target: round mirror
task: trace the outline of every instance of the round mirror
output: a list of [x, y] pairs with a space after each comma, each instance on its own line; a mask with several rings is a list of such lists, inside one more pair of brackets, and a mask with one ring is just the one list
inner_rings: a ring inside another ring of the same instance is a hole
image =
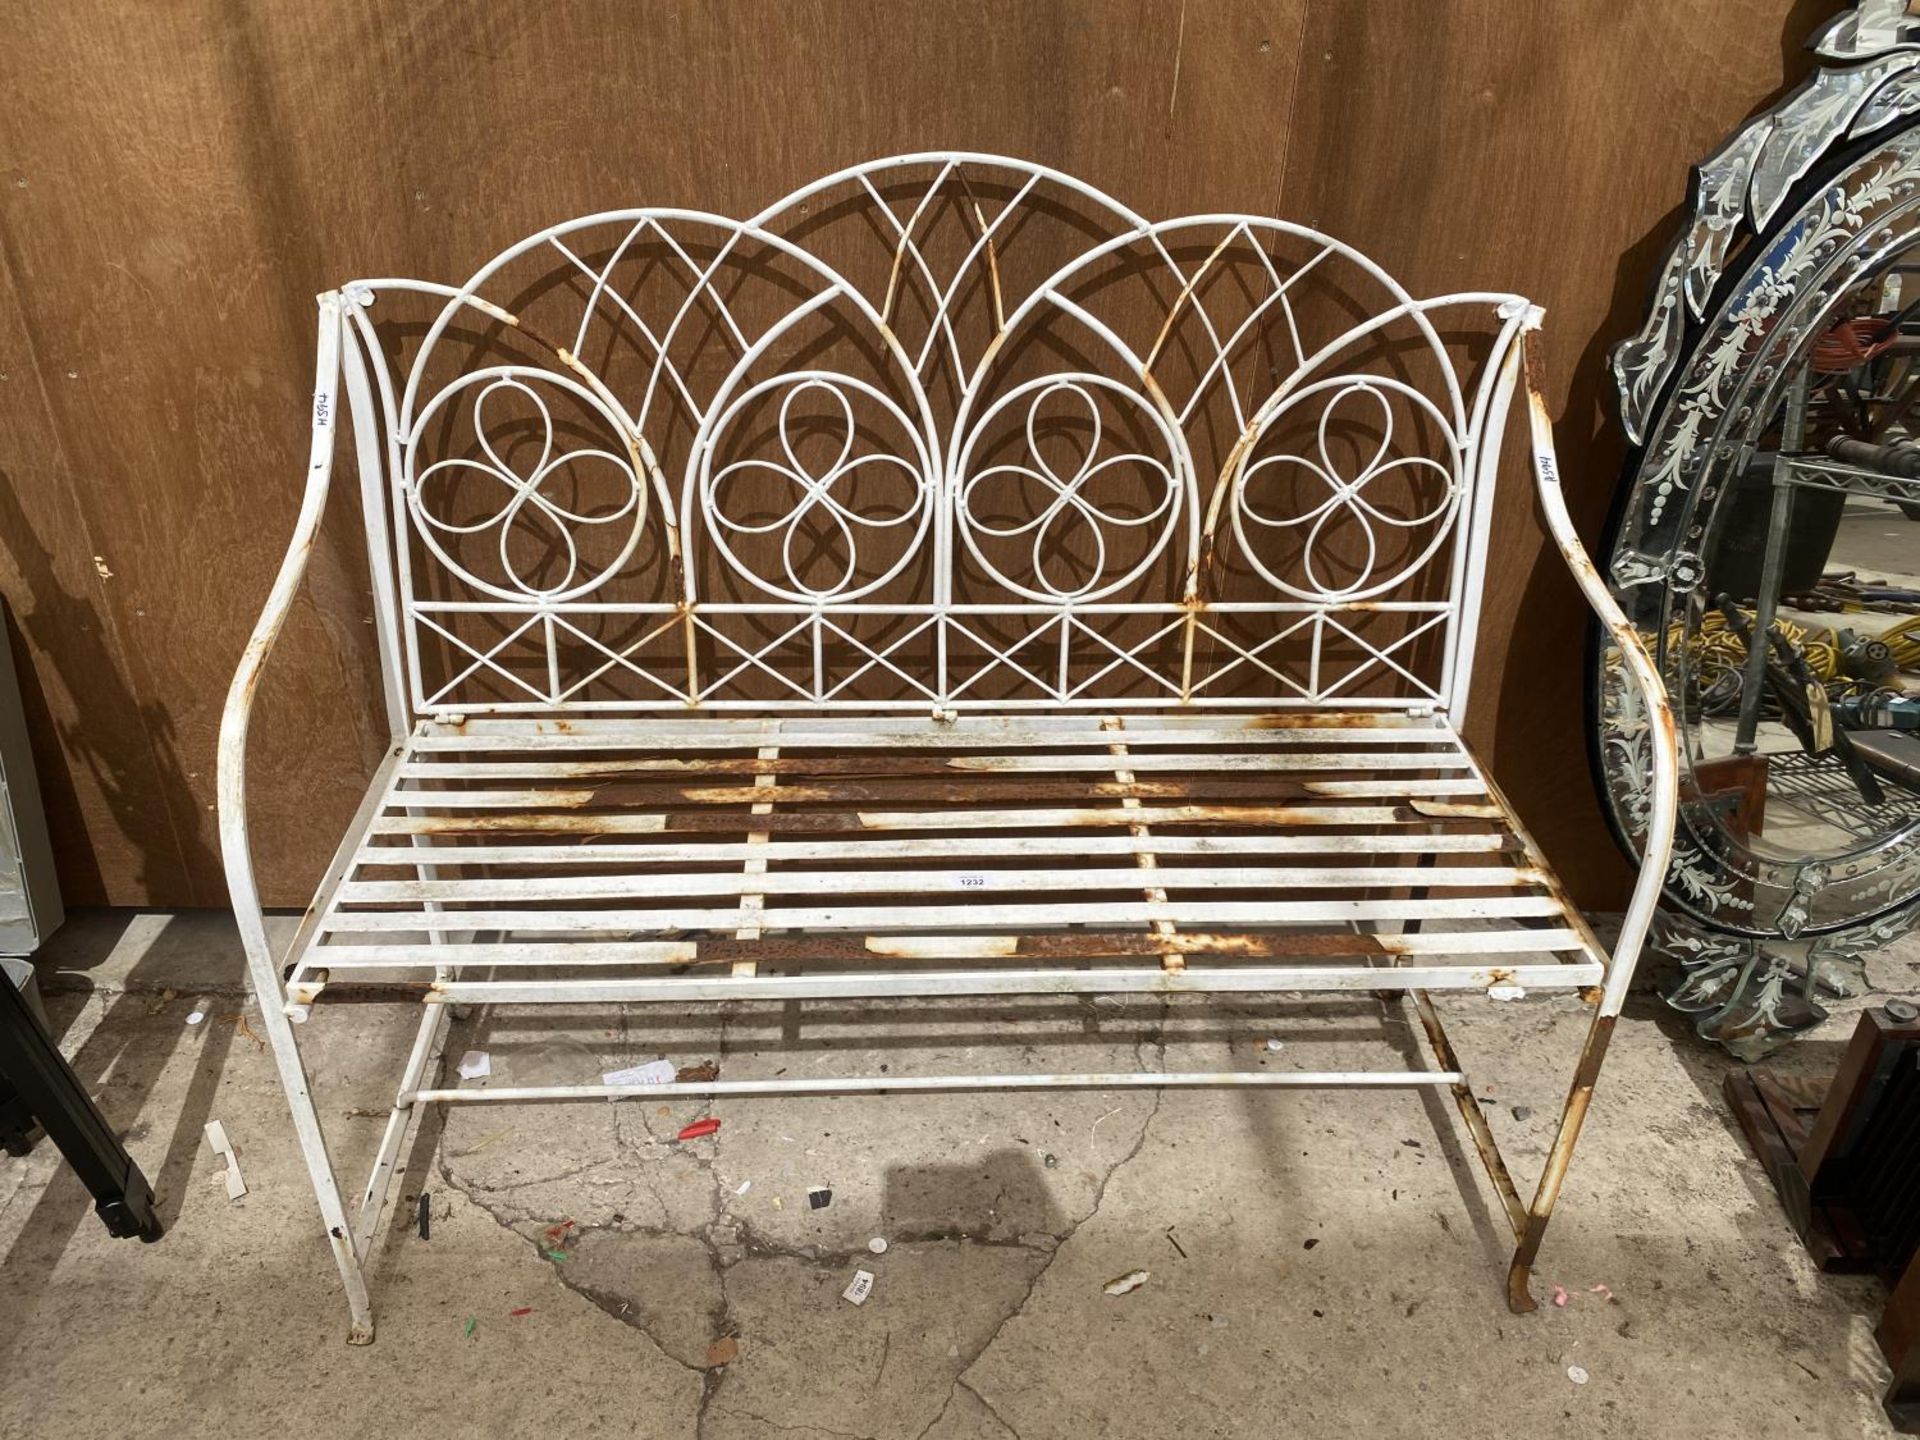
[[[1706, 1035], [1751, 1058], [1824, 1017], [1820, 998], [1863, 988], [1860, 956], [1920, 919], [1920, 128], [1920, 24], [1899, 19], [1866, 33], [1851, 12], [1817, 41], [1827, 67], [1697, 168], [1691, 224], [1670, 253], [1646, 327], [1613, 354], [1632, 453], [1606, 565], [1617, 596], [1658, 657], [1682, 726], [1682, 817], [1655, 943], [1683, 966], [1669, 997]], [[1621, 840], [1635, 850], [1646, 821], [1646, 727], [1614, 654], [1593, 656], [1595, 759]]]

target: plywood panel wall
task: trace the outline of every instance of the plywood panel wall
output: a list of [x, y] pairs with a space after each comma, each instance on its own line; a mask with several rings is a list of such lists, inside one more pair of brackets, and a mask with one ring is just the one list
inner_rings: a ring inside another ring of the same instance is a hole
[[[948, 147], [1010, 152], [1078, 173], [1149, 215], [1232, 208], [1306, 219], [1377, 254], [1414, 289], [1517, 288], [1547, 304], [1568, 486], [1584, 518], [1597, 524], [1619, 465], [1599, 393], [1603, 345], [1631, 326], [1688, 165], [1779, 84], [1819, 7], [1774, 17], [1708, 0], [1569, 0], [1546, 7], [1473, 0], [1424, 5], [1333, 0], [1033, 0], [943, 5], [877, 1], [420, 5], [392, 0], [257, 5], [240, 0], [0, 6], [0, 405], [0, 591], [10, 600], [64, 879], [74, 903], [223, 904], [212, 808], [215, 734], [226, 685], [299, 503], [316, 291], [361, 273], [454, 279], [526, 232], [573, 214], [628, 204], [681, 204], [742, 214], [812, 176], [885, 152]], [[302, 904], [381, 746], [363, 558], [345, 505], [338, 506], [264, 690], [254, 749], [260, 861], [270, 900]], [[1502, 508], [1476, 719], [1520, 805], [1585, 894], [1604, 900], [1621, 875], [1595, 810], [1581, 754], [1576, 596], [1542, 555], [1523, 487]]]

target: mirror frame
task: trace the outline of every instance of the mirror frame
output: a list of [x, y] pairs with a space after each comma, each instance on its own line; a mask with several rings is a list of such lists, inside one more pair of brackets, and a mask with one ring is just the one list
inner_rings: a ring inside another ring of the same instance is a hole
[[[1920, 242], [1920, 19], [1907, 17], [1904, 0], [1864, 0], [1826, 26], [1809, 44], [1825, 63], [1787, 97], [1746, 124], [1693, 171], [1687, 224], [1666, 255], [1643, 328], [1615, 348], [1610, 359], [1631, 450], [1610, 536], [1606, 572], [1614, 592], [1653, 648], [1672, 694], [1690, 694], [1690, 650], [1666, 642], [1676, 622], [1690, 635], [1708, 550], [1734, 477], [1744, 472], [1829, 310], [1900, 251]], [[1699, 806], [1683, 807], [1655, 943], [1682, 966], [1668, 1001], [1695, 1015], [1699, 1032], [1751, 1057], [1825, 1017], [1818, 996], [1864, 990], [1863, 955], [1920, 922], [1920, 823], [1841, 854], [1793, 858], [1757, 852]], [[1589, 732], [1597, 778], [1618, 839], [1637, 859], [1647, 815], [1646, 725], [1618, 664], [1596, 648], [1590, 659]], [[1682, 726], [1684, 779], [1703, 758], [1697, 732]]]

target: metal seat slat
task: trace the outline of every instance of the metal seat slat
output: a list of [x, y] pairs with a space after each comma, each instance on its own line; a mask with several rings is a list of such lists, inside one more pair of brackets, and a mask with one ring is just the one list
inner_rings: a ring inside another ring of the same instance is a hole
[[611, 812], [589, 814], [532, 812], [445, 816], [381, 816], [372, 821], [371, 834], [454, 836], [512, 833], [601, 835], [621, 833], [648, 834], [676, 831], [736, 834], [758, 829], [773, 833], [834, 833], [884, 831], [1051, 830], [1105, 827], [1196, 825], [1223, 827], [1407, 826], [1432, 824], [1437, 820], [1499, 820], [1501, 813], [1496, 805], [1434, 803], [1368, 806], [1294, 804], [1259, 806], [1147, 806], [1138, 811], [1047, 808], [1024, 810], [863, 811], [854, 813], [788, 812], [756, 817], [720, 812], [644, 813]]
[[[1458, 931], [1424, 931], [1387, 935], [1351, 931], [1274, 930], [1220, 934], [1190, 930], [1169, 938], [1143, 931], [1106, 933], [1088, 931], [994, 934], [766, 936], [752, 941], [720, 936], [673, 940], [467, 941], [458, 948], [463, 965], [478, 968], [551, 968], [707, 964], [730, 965], [749, 958], [764, 964], [872, 964], [885, 961], [1036, 961], [1071, 962], [1128, 957], [1155, 960], [1169, 948], [1189, 956], [1231, 960], [1570, 953], [1582, 950], [1580, 936], [1566, 928], [1521, 929], [1477, 928]], [[440, 966], [448, 959], [446, 946], [402, 941], [348, 941], [333, 938], [309, 954], [313, 965], [340, 970]]]
[[[1225, 800], [1265, 798], [1389, 798], [1482, 795], [1486, 787], [1476, 779], [1297, 780], [1185, 781], [1047, 781], [995, 776], [999, 784], [931, 783], [862, 784], [845, 782], [785, 785], [779, 790], [782, 804], [980, 803], [1043, 800], [1095, 801], [1104, 799]], [[623, 802], [646, 805], [750, 806], [764, 800], [764, 789], [748, 786], [662, 786], [622, 782], [618, 785], [515, 790], [499, 789], [395, 790], [389, 807], [416, 811], [431, 808], [485, 810], [617, 808]]]
[[[1010, 859], [1084, 859], [1135, 855], [1139, 847], [1131, 835], [1086, 832], [1070, 835], [944, 835], [896, 839], [774, 840], [763, 848], [725, 839], [656, 841], [645, 837], [618, 843], [557, 843], [545, 845], [463, 845], [442, 847], [437, 854], [449, 864], [504, 867], [639, 866], [732, 864], [763, 857], [772, 865], [826, 860], [865, 863], [893, 860], [910, 862], [983, 857]], [[1362, 833], [1337, 831], [1315, 834], [1167, 834], [1154, 837], [1153, 848], [1162, 857], [1249, 855], [1315, 857], [1481, 853], [1520, 854], [1520, 842], [1499, 832]], [[413, 869], [422, 863], [418, 845], [363, 843], [353, 856], [356, 867]]]
[[493, 909], [435, 911], [430, 922], [421, 910], [334, 911], [320, 924], [323, 932], [381, 931], [459, 927], [479, 931], [623, 931], [637, 933], [741, 927], [758, 923], [769, 929], [859, 930], [1050, 927], [1071, 924], [1145, 924], [1160, 918], [1182, 923], [1262, 925], [1313, 922], [1387, 922], [1559, 915], [1562, 908], [1552, 896], [1498, 896], [1444, 899], [1223, 902], [1169, 900], [1164, 905], [1142, 901], [1035, 904], [770, 907], [763, 911], [712, 908], [575, 910]]
[[[939, 868], [857, 872], [806, 870], [747, 875], [727, 872], [684, 872], [668, 874], [555, 877], [499, 877], [401, 881], [349, 881], [340, 890], [340, 905], [443, 902], [468, 903], [494, 899], [529, 900], [662, 897], [757, 893], [765, 895], [956, 893], [998, 894], [1008, 891], [1084, 891], [1140, 888], [1138, 868], [1120, 869], [947, 870]], [[1426, 867], [1186, 868], [1171, 866], [1156, 870], [1156, 884], [1162, 889], [1376, 889], [1417, 884], [1429, 888], [1505, 888], [1542, 885], [1541, 873], [1530, 868], [1499, 866]]]
[[[949, 776], [955, 771], [1003, 774], [1100, 772], [1112, 770], [1110, 757], [1092, 753], [932, 754], [903, 757], [882, 751], [857, 757], [836, 755], [768, 759], [722, 755], [696, 760], [657, 755], [562, 761], [525, 759], [472, 761], [417, 760], [402, 767], [401, 778], [407, 781], [459, 779], [584, 779], [638, 775], [751, 775], [876, 777], [892, 775]], [[1130, 770], [1220, 772], [1469, 769], [1472, 762], [1457, 750], [1288, 751], [1275, 749], [1264, 752], [1210, 751], [1152, 751], [1128, 756]]]

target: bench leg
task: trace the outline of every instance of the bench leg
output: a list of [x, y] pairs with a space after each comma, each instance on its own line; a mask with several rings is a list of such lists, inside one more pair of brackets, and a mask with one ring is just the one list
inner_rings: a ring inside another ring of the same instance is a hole
[[370, 1344], [374, 1337], [374, 1323], [367, 1286], [353, 1231], [346, 1213], [295, 1038], [294, 1027], [272, 991], [261, 995], [261, 1014], [292, 1115], [296, 1136], [310, 1175], [329, 1244], [341, 1277], [350, 1309], [349, 1344]]
[[1531, 1293], [1531, 1270], [1553, 1210], [1592, 1097], [1602, 1061], [1612, 1037], [1616, 1016], [1601, 1006], [1594, 1017], [1586, 1037], [1550, 1153], [1520, 1232], [1508, 1275], [1508, 1305], [1516, 1315], [1534, 1311], [1538, 1306]]
[[401, 1153], [419, 1108], [412, 1096], [422, 1085], [429, 1070], [439, 1071], [451, 1006], [430, 1004], [419, 1007], [423, 1011], [414, 1041], [372, 1170], [362, 1194], [354, 1234], [356, 1252], [362, 1255], [370, 1254], [375, 1232], [392, 1181], [401, 1164]]

